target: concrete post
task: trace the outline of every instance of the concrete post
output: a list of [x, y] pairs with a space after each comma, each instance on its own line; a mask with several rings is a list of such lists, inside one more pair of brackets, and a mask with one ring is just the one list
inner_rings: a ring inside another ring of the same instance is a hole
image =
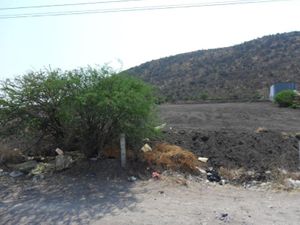
[[300, 171], [300, 141], [298, 141], [298, 145], [299, 155], [299, 164], [298, 168]]
[[125, 135], [123, 132], [120, 136], [120, 143], [121, 159], [121, 164], [122, 168], [126, 168], [126, 148]]

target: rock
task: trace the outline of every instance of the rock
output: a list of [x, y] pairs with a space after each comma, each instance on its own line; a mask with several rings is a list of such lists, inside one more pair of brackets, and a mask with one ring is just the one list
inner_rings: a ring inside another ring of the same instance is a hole
[[141, 151], [145, 153], [146, 152], [152, 151], [152, 148], [147, 144], [145, 144], [141, 149]]
[[166, 127], [166, 123], [164, 123], [160, 125], [155, 127], [154, 129], [157, 130], [161, 130]]
[[205, 142], [209, 140], [209, 137], [207, 136], [202, 136], [201, 139], [204, 143]]
[[128, 176], [128, 181], [133, 182], [137, 180], [138, 179], [134, 176], [130, 176], [129, 178]]
[[58, 155], [57, 157], [56, 155], [55, 164], [55, 170], [59, 171], [62, 170], [69, 168], [73, 161], [71, 156], [63, 155]]
[[264, 133], [268, 132], [268, 129], [264, 127], [258, 127], [255, 132], [258, 133]]
[[20, 171], [11, 171], [13, 172], [9, 173], [9, 176], [14, 177], [12, 178], [18, 177], [23, 175], [25, 174]]
[[63, 155], [64, 153], [60, 148], [56, 148], [56, 150], [55, 150], [58, 155]]
[[18, 170], [25, 173], [29, 173], [30, 171], [36, 167], [37, 163], [37, 161], [33, 160], [29, 160], [31, 161], [27, 161], [23, 163], [17, 164], [12, 164], [8, 166], [14, 168], [12, 169]]
[[6, 172], [2, 169], [0, 169], [0, 176], [4, 176], [9, 174], [10, 173]]
[[205, 163], [208, 161], [208, 158], [204, 157], [198, 157], [198, 160]]
[[32, 180], [35, 184], [36, 183], [39, 181], [44, 179], [44, 175], [42, 174], [37, 174], [39, 175], [35, 175]]
[[296, 180], [289, 178], [285, 180], [285, 182], [286, 186], [293, 189], [297, 189], [300, 188], [300, 180]]
[[205, 174], [206, 176], [207, 172], [203, 169], [198, 167], [196, 167], [199, 171], [201, 174]]
[[181, 130], [180, 129], [179, 134], [184, 135], [186, 133], [185, 130]]

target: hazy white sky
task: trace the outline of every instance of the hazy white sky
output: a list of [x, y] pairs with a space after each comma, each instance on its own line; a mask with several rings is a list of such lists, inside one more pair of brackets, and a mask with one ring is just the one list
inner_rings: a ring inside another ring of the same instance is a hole
[[[72, 69], [82, 66], [100, 64], [111, 62], [113, 66], [120, 67], [117, 61], [121, 60], [125, 69], [150, 60], [180, 53], [203, 49], [222, 47], [236, 44], [266, 35], [294, 31], [300, 31], [300, 0], [293, 0], [285, 2], [275, 2], [246, 5], [224, 6], [182, 9], [117, 13], [71, 16], [12, 19], [0, 19], [0, 79], [14, 76], [30, 70], [37, 70], [49, 65], [53, 68]], [[112, 4], [88, 7], [52, 8], [53, 11], [90, 9], [120, 7], [202, 2], [211, 2], [207, 0], [202, 1], [190, 0], [159, 0], [146, 0], [140, 3], [132, 3]], [[0, 0], [0, 8], [29, 5], [54, 4], [84, 2], [84, 0], [71, 1], [63, 0], [28, 0], [24, 1], [18, 0]], [[37, 10], [9, 11], [0, 11], [0, 15], [17, 13], [50, 11], [50, 9], [39, 9]], [[90, 3], [93, 0], [85, 0]]]

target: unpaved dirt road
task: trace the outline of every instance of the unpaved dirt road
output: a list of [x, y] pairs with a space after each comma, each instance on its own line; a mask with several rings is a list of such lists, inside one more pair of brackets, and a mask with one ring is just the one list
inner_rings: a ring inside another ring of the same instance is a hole
[[110, 225], [155, 225], [162, 224], [179, 225], [183, 224], [192, 225], [199, 225], [203, 224], [212, 225], [218, 224], [247, 225], [298, 225], [300, 220], [300, 192], [279, 192], [260, 190], [247, 190], [227, 185], [223, 186], [190, 181], [187, 186], [180, 185], [173, 180], [153, 181], [139, 181], [132, 183], [125, 180], [109, 180], [87, 177], [80, 178], [63, 175], [56, 175], [55, 177], [35, 183], [31, 181], [22, 181], [22, 185], [17, 181], [1, 179], [0, 192], [0, 225], [19, 225], [24, 224], [28, 225], [81, 224]]
[[280, 108], [272, 103], [265, 102], [263, 103], [229, 103], [207, 104], [185, 104], [171, 105], [167, 104], [159, 106], [159, 111], [162, 121], [167, 123], [167, 127], [182, 128], [197, 128], [209, 131], [210, 130], [230, 129], [235, 130], [254, 130], [260, 127], [265, 127], [272, 130], [290, 132], [300, 132], [300, 110], [285, 108]]

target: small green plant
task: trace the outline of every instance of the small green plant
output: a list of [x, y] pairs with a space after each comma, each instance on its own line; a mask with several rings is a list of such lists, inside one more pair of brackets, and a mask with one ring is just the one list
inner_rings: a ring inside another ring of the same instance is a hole
[[127, 137], [127, 142], [133, 143], [147, 137], [154, 135], [155, 107], [156, 98], [154, 96], [152, 87], [146, 84], [142, 81], [124, 74], [116, 74], [109, 68], [104, 67], [99, 69], [90, 68], [86, 68], [70, 71], [64, 71], [58, 70], [48, 71], [32, 72], [16, 79], [3, 81], [1, 85], [0, 117], [1, 133], [5, 136], [13, 135], [38, 136], [42, 139], [51, 140], [53, 144], [65, 150], [72, 149], [77, 149], [82, 151], [88, 156], [99, 154], [104, 147], [117, 141], [120, 133], [125, 133]]
[[295, 92], [292, 90], [286, 90], [279, 92], [275, 97], [275, 102], [279, 104], [280, 107], [290, 107], [294, 105], [294, 101], [296, 96]]
[[201, 93], [200, 96], [199, 96], [201, 100], [207, 100], [209, 96], [208, 95], [208, 94], [204, 92], [205, 93]]

